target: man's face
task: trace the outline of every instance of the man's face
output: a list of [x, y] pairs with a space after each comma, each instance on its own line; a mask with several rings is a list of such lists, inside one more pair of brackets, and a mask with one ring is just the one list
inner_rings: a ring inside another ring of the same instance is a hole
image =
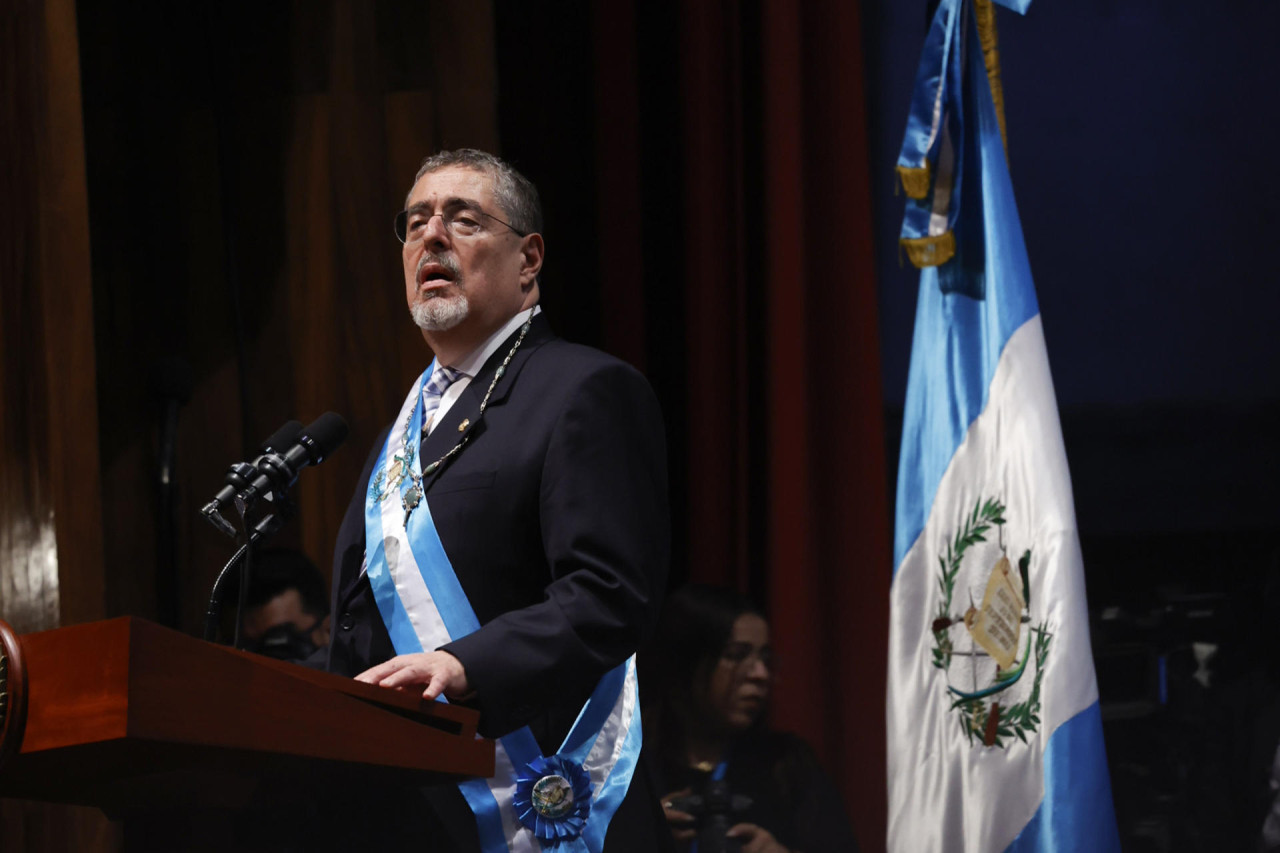
[[[522, 238], [499, 220], [508, 221], [510, 216], [498, 205], [492, 190], [492, 180], [486, 173], [455, 165], [424, 174], [413, 187], [408, 200], [409, 220], [408, 239], [402, 250], [407, 302], [414, 319], [431, 341], [453, 340], [475, 346], [518, 312], [537, 302], [537, 288], [534, 280], [541, 261], [541, 239], [537, 234]], [[463, 234], [461, 228], [447, 229], [446, 218], [479, 225], [474, 234]]]

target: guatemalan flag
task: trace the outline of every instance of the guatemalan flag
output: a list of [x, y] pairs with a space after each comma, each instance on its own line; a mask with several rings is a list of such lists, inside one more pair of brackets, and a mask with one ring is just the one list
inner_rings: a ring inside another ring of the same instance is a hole
[[[898, 170], [908, 199], [901, 246], [922, 271], [906, 401], [897, 496], [887, 712], [889, 849], [896, 851], [1104, 851], [1119, 850], [1090, 645], [1083, 570], [1069, 478], [1037, 301], [1007, 168], [997, 101], [1000, 97], [992, 0], [941, 0], [927, 38]], [[1030, 0], [998, 0], [1021, 13]]]

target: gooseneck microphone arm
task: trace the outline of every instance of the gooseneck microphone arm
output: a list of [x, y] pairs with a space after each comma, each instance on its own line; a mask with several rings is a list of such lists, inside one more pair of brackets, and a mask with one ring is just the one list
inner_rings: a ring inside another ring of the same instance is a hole
[[[212, 641], [216, 639], [224, 589], [236, 565], [242, 565], [235, 637], [238, 645], [241, 612], [249, 584], [248, 570], [254, 545], [262, 538], [278, 531], [293, 514], [294, 508], [286, 495], [302, 468], [320, 463], [347, 438], [348, 426], [341, 416], [328, 411], [306, 428], [300, 429], [296, 421], [291, 421], [268, 440], [264, 455], [250, 463], [238, 463], [232, 466], [226, 477], [226, 485], [200, 512], [219, 530], [239, 542], [240, 538], [235, 528], [221, 515], [221, 507], [233, 501], [244, 530], [244, 542], [215, 580], [206, 612], [205, 639]], [[252, 525], [248, 519], [249, 510], [261, 499], [265, 499], [273, 510]]]
[[246, 557], [250, 548], [265, 536], [269, 536], [277, 532], [292, 515], [292, 503], [282, 502], [279, 511], [268, 516], [259, 521], [250, 534], [247, 542], [242, 544], [220, 572], [213, 585], [206, 610], [204, 632], [204, 639], [211, 642], [216, 641], [220, 625], [222, 605], [228, 580], [236, 575], [233, 571]]

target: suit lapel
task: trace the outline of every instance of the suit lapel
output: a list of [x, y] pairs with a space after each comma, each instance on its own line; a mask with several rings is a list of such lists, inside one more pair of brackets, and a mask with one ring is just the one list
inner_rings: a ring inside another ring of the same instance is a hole
[[[502, 363], [518, 335], [518, 330], [499, 347], [445, 415], [422, 443], [419, 452], [420, 464], [424, 468], [443, 456], [462, 440], [472, 441], [483, 432], [483, 423], [479, 413], [480, 405], [497, 369]], [[503, 405], [533, 353], [544, 343], [554, 337], [547, 320], [541, 313], [534, 317], [529, 331], [490, 398], [487, 411]], [[341, 567], [342, 577], [337, 601], [341, 608], [367, 581], [361, 570], [364, 540], [362, 512], [360, 518], [359, 551], [343, 558]], [[425, 491], [449, 468], [446, 462], [431, 475], [423, 478]], [[373, 458], [361, 481], [368, 485]], [[384, 431], [377, 446], [379, 451], [387, 439]]]
[[[484, 430], [480, 406], [498, 368], [503, 363], [519, 335], [518, 330], [498, 348], [448, 411], [422, 443], [419, 456], [423, 470], [446, 454], [461, 441], [474, 441]], [[534, 317], [529, 331], [495, 388], [489, 400], [486, 415], [504, 403], [517, 381], [524, 366], [539, 347], [554, 336], [544, 316], [540, 313]], [[443, 475], [453, 460], [449, 459], [430, 475], [424, 476], [424, 491]], [[459, 453], [468, 452], [465, 447]]]

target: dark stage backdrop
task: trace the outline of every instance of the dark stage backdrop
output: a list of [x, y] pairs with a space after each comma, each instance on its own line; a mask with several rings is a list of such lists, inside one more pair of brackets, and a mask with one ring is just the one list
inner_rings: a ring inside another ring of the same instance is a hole
[[[183, 630], [198, 631], [210, 583], [233, 547], [196, 513], [218, 488], [228, 464], [254, 454], [257, 444], [289, 418], [307, 423], [328, 409], [346, 415], [352, 427], [347, 445], [297, 484], [299, 515], [277, 541], [302, 547], [318, 565], [328, 567], [335, 532], [368, 446], [430, 356], [405, 313], [398, 247], [390, 224], [424, 152], [443, 144], [494, 147], [496, 140], [492, 14], [484, 4], [462, 13], [452, 4], [398, 2], [133, 4], [87, 0], [79, 5], [83, 62], [106, 547], [111, 611], [173, 616]], [[161, 412], [188, 373], [190, 398], [181, 410], [177, 453], [176, 576], [157, 546], [160, 517], [155, 482]], [[423, 54], [422, 38], [440, 46]]]
[[[671, 456], [675, 538], [673, 577], [734, 585], [758, 598], [772, 618], [780, 661], [773, 721], [810, 739], [843, 791], [865, 850], [884, 846], [883, 702], [890, 544], [859, 14], [855, 3], [565, 1], [552, 17], [532, 4], [405, 0], [186, 4], [80, 0], [77, 27], [55, 32], [59, 49], [79, 57], [81, 105], [66, 106], [83, 126], [79, 202], [89, 221], [58, 262], [81, 261], [74, 308], [84, 315], [69, 354], [52, 338], [34, 340], [51, 371], [41, 388], [78, 388], [75, 449], [51, 452], [60, 465], [75, 457], [77, 505], [98, 523], [80, 543], [98, 576], [63, 580], [62, 597], [88, 595], [98, 608], [62, 612], [65, 622], [131, 612], [198, 633], [209, 586], [233, 546], [197, 516], [227, 469], [284, 421], [337, 410], [352, 424], [349, 444], [297, 486], [300, 515], [280, 536], [328, 571], [336, 528], [368, 448], [430, 356], [405, 312], [398, 249], [390, 224], [421, 157], [438, 147], [478, 146], [501, 152], [541, 187], [547, 214], [544, 308], [562, 335], [615, 352], [646, 371], [664, 404]], [[163, 412], [179, 404], [175, 514], [162, 513], [157, 475]], [[5, 434], [7, 461], [58, 432], [34, 415]], [[11, 358], [9, 307], [33, 298], [4, 284], [5, 358]], [[34, 289], [54, 304], [64, 282], [44, 277]], [[17, 134], [30, 159], [46, 139]], [[33, 207], [49, 192], [36, 183], [21, 196]], [[5, 360], [5, 412], [17, 398]], [[45, 0], [44, 9], [71, 16], [67, 0]], [[13, 208], [18, 222], [34, 222], [32, 209]], [[52, 77], [47, 61], [21, 60]]]
[[844, 791], [864, 850], [883, 848], [884, 791], [883, 710], [889, 552], [870, 204], [858, 10], [854, 4], [765, 2], [758, 6], [703, 4], [685, 15], [682, 39], [687, 316], [689, 555], [691, 576], [742, 585], [766, 600], [781, 661], [773, 714], [776, 726], [803, 733], [816, 746]]
[[[1126, 850], [1163, 836], [1167, 849], [1245, 849], [1257, 840], [1230, 840], [1257, 830], [1270, 798], [1267, 774], [1277, 735], [1250, 745], [1246, 717], [1275, 721], [1274, 707], [1254, 699], [1241, 704], [1242, 685], [1255, 678], [1280, 696], [1271, 635], [1280, 570], [1280, 353], [1273, 330], [1280, 303], [1271, 254], [1280, 171], [1249, 168], [1240, 141], [1275, 138], [1280, 118], [1262, 102], [1280, 83], [1280, 68], [1270, 61], [1280, 4], [1261, 0], [1224, 4], [1036, 0], [1025, 16], [997, 9], [1012, 178], [1039, 298], [1070, 468], [1094, 630], [1092, 638], [1116, 809]], [[918, 286], [918, 272], [897, 262], [903, 203], [893, 169], [903, 138], [910, 90], [926, 27], [925, 4], [880, 0], [863, 4], [884, 384], [891, 460], [896, 456]], [[1218, 646], [1212, 662], [1195, 676], [1192, 642]], [[1169, 666], [1167, 690], [1158, 689], [1156, 663]], [[1233, 804], [1213, 815], [1207, 805], [1221, 799]]]
[[[675, 522], [674, 583], [687, 579], [734, 586], [757, 597], [769, 614], [780, 659], [772, 722], [809, 738], [843, 792], [864, 850], [884, 845], [884, 693], [890, 548], [859, 11], [854, 3], [580, 3], [575, 12], [548, 22], [529, 7], [498, 5], [500, 116], [503, 150], [544, 185], [578, 193], [569, 209], [595, 209], [594, 220], [557, 233], [549, 214], [548, 244], [578, 251], [589, 234], [598, 248], [597, 267], [547, 296], [553, 316], [578, 325], [583, 336], [643, 367], [662, 398], [668, 426]], [[541, 95], [560, 91], [593, 100], [584, 107]], [[562, 46], [556, 63], [538, 62], [551, 45]], [[575, 39], [594, 46], [591, 54], [571, 55]], [[512, 125], [508, 104], [528, 112]]]

